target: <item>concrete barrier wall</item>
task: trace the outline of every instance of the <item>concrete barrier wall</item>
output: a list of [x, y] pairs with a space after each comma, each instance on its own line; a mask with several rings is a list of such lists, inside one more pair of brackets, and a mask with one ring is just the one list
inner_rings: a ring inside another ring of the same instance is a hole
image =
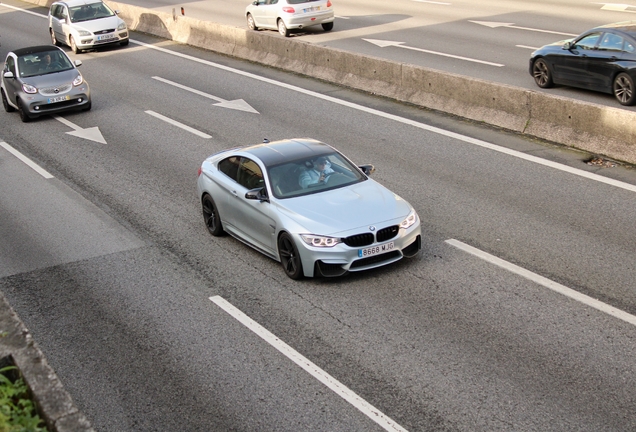
[[[485, 81], [408, 64], [394, 62], [281, 37], [277, 33], [268, 31], [258, 32], [161, 12], [106, 0], [111, 7], [117, 10], [132, 30], [146, 33], [239, 58], [286, 70], [477, 121], [569, 146], [614, 159], [636, 164], [636, 112], [564, 98], [537, 91]], [[40, 5], [46, 0], [29, 0]]]

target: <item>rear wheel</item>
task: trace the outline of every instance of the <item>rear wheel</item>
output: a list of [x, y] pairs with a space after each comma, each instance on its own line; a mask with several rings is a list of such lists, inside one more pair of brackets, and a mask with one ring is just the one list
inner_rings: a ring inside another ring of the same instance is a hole
[[52, 44], [56, 46], [60, 46], [61, 45], [59, 41], [57, 39], [54, 33], [53, 29], [50, 29], [50, 35]]
[[13, 106], [9, 105], [7, 97], [4, 91], [4, 89], [0, 89], [3, 106], [6, 112], [11, 112], [15, 111], [15, 108]]
[[322, 26], [323, 30], [326, 31], [331, 31], [333, 29], [334, 25], [333, 21], [328, 23], [323, 23]]
[[254, 31], [258, 30], [258, 28], [252, 15], [251, 14], [247, 14], [247, 24], [249, 29]]
[[629, 75], [625, 73], [621, 73], [616, 76], [613, 85], [613, 92], [617, 100], [623, 105], [629, 106], [634, 104], [636, 101], [636, 95], [634, 83], [633, 79]]
[[204, 219], [205, 224], [207, 228], [211, 235], [215, 236], [219, 236], [223, 234], [223, 230], [219, 214], [216, 206], [211, 196], [206, 194], [202, 200], [202, 211]]
[[282, 233], [278, 240], [278, 246], [280, 261], [287, 276], [294, 280], [301, 279], [303, 276], [302, 264], [299, 253], [291, 236], [286, 233]]
[[544, 59], [539, 59], [534, 62], [532, 71], [535, 82], [540, 88], [548, 88], [553, 86], [553, 82], [552, 78], [551, 73], [547, 64]]
[[282, 36], [287, 37], [289, 36], [289, 31], [286, 26], [283, 20], [281, 19], [279, 19], [277, 24], [278, 28], [278, 31]]

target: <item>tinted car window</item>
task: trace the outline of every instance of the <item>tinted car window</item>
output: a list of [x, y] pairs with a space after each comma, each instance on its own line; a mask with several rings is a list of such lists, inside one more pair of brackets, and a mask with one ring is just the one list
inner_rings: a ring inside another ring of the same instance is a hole
[[233, 180], [236, 181], [240, 159], [239, 157], [230, 157], [225, 159], [218, 164], [218, 169], [229, 177]]
[[237, 180], [239, 184], [248, 189], [253, 189], [264, 186], [264, 183], [262, 171], [256, 162], [250, 159], [246, 158], [242, 158], [238, 171], [238, 176]]
[[611, 33], [605, 33], [598, 47], [599, 50], [608, 51], [615, 51], [617, 52], [622, 51], [623, 43], [623, 39], [621, 36]]
[[16, 73], [15, 66], [15, 61], [13, 57], [8, 57], [5, 64], [4, 70], [12, 72], [14, 75], [14, 77]]
[[601, 33], [594, 33], [584, 37], [579, 40], [574, 44], [573, 49], [593, 50], [601, 36]]
[[630, 53], [634, 53], [635, 49], [636, 51], [635, 45], [628, 41], [625, 41], [624, 47], [624, 51]]

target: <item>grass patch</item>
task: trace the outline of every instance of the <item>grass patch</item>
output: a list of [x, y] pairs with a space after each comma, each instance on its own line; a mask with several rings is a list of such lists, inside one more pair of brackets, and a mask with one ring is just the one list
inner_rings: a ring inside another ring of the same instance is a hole
[[[32, 400], [28, 388], [16, 367], [11, 365], [0, 368], [0, 432], [48, 432], [44, 420], [39, 417], [35, 405]], [[7, 364], [6, 360], [0, 362], [1, 363]]]

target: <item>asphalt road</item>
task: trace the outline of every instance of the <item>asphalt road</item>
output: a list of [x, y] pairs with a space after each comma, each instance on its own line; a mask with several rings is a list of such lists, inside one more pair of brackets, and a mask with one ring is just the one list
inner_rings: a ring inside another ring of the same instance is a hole
[[[0, 113], [0, 288], [30, 330], [77, 405], [99, 431], [300, 430], [342, 431], [415, 430], [632, 430], [636, 428], [636, 307], [635, 170], [625, 167], [605, 168], [586, 164], [587, 155], [334, 86], [134, 33], [130, 46], [76, 55], [93, 93], [93, 110], [21, 123], [16, 113]], [[423, 251], [417, 258], [380, 269], [336, 279], [288, 280], [279, 265], [230, 238], [211, 238], [203, 225], [195, 185], [198, 165], [210, 153], [237, 145], [305, 135], [333, 144], [356, 162], [376, 164], [374, 178], [410, 201], [423, 219]], [[9, 49], [48, 41], [44, 18], [0, 6], [1, 56]], [[241, 100], [253, 110], [228, 109], [226, 102]], [[275, 340], [264, 340], [256, 323], [270, 331]]]
[[[393, 1], [369, 0], [362, 4], [355, 0], [334, 0], [336, 18], [333, 32], [323, 32], [320, 26], [295, 33], [292, 37], [304, 41], [391, 60], [408, 63], [457, 74], [620, 108], [632, 110], [636, 108], [621, 106], [612, 95], [601, 94], [573, 88], [561, 87], [544, 90], [537, 87], [528, 71], [528, 59], [533, 50], [549, 43], [570, 38], [598, 25], [635, 19], [636, 6], [623, 3], [583, 2], [573, 0], [523, 1], [478, 1], [465, 0], [451, 1], [401, 0]], [[122, 2], [164, 12], [180, 14], [183, 6], [185, 16], [247, 29], [244, 14], [247, 0], [211, 0], [203, 2], [180, 3], [169, 0], [150, 1], [142, 0], [127, 0]]]

